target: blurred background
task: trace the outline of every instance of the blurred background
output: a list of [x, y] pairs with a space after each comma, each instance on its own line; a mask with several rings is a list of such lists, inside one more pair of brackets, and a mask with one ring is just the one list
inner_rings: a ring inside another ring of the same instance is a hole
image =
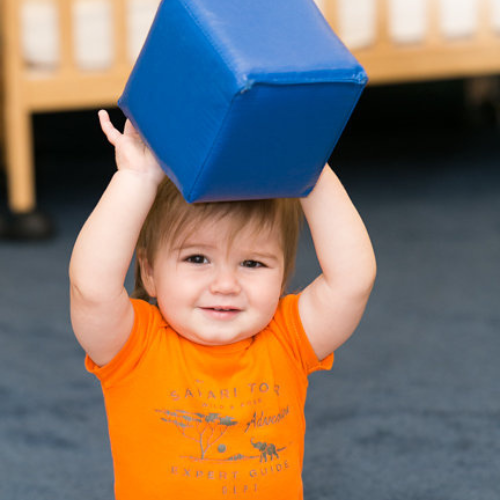
[[[333, 372], [312, 375], [306, 413], [308, 424], [304, 473], [305, 499], [395, 500], [404, 499], [498, 500], [500, 461], [500, 308], [500, 0], [317, 0], [326, 18], [367, 70], [371, 80], [329, 162], [347, 188], [372, 237], [379, 265], [378, 279], [364, 319], [354, 337], [338, 351]], [[96, 113], [99, 106], [109, 108], [116, 123], [123, 124], [123, 117], [114, 105], [153, 16], [158, 0], [1, 0], [1, 12], [0, 191], [0, 498], [9, 500], [34, 499], [112, 499], [112, 468], [102, 396], [98, 383], [84, 371], [83, 354], [73, 337], [69, 321], [67, 267], [75, 237], [115, 170], [113, 152], [100, 132]], [[293, 290], [305, 286], [319, 270], [307, 229], [301, 239]]]

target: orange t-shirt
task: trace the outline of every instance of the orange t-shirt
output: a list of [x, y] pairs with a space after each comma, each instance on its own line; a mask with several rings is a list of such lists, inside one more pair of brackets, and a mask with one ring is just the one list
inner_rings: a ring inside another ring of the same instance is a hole
[[306, 376], [315, 370], [332, 368], [333, 354], [319, 362], [302, 327], [298, 311], [298, 295], [290, 295], [282, 299], [270, 324], [256, 336], [230, 345], [211, 347], [195, 344], [183, 338], [168, 326], [157, 308], [143, 301], [133, 300], [135, 323], [130, 337], [120, 353], [108, 364], [100, 368], [87, 357], [85, 366], [101, 380], [104, 395], [115, 473], [115, 494], [117, 500], [191, 499], [201, 498], [205, 500], [233, 498], [298, 500], [303, 498], [301, 477], [304, 447], [305, 424], [304, 409], [308, 381]]

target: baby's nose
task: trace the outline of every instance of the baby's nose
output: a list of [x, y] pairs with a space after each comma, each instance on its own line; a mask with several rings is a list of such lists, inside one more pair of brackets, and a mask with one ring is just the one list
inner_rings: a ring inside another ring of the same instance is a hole
[[239, 293], [241, 289], [236, 272], [228, 266], [224, 266], [215, 270], [214, 276], [210, 288], [212, 293], [231, 294]]

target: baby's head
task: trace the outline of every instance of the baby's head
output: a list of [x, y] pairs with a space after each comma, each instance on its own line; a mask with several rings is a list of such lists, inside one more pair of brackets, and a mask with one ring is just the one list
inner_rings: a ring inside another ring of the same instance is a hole
[[159, 187], [157, 196], [143, 227], [137, 245], [136, 286], [133, 296], [142, 299], [155, 298], [162, 313], [168, 323], [182, 335], [198, 343], [213, 345], [233, 343], [256, 334], [271, 320], [280, 297], [293, 270], [302, 214], [299, 199], [278, 199], [188, 204], [173, 183], [167, 177]]

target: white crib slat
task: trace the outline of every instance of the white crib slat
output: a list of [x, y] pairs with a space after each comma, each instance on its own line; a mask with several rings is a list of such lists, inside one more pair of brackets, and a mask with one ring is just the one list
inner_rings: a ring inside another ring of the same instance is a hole
[[478, 0], [440, 0], [440, 25], [443, 35], [447, 38], [457, 38], [473, 36], [477, 32], [478, 26], [478, 19], [479, 7]]
[[159, 5], [160, 0], [127, 0], [127, 55], [128, 59], [132, 64], [136, 60], [141, 50], [150, 28]]
[[326, 0], [314, 0], [314, 1], [320, 10], [324, 13], [326, 8]]
[[24, 0], [21, 6], [21, 43], [24, 62], [30, 67], [37, 67], [43, 69], [54, 69], [58, 66], [60, 55], [60, 46], [59, 13], [57, 6], [53, 0]]
[[422, 42], [426, 37], [428, 14], [428, 0], [389, 0], [389, 6], [388, 19], [390, 38], [397, 43], [409, 43]]
[[491, 12], [491, 26], [494, 30], [496, 32], [500, 33], [500, 0], [490, 0]]
[[112, 6], [109, 0], [74, 0], [72, 13], [74, 57], [76, 66], [81, 69], [86, 70], [100, 70], [112, 67], [115, 56], [114, 51], [113, 28], [113, 11]]
[[367, 47], [373, 44], [376, 39], [377, 17], [376, 0], [337, 0], [338, 34], [345, 44], [352, 50]]

